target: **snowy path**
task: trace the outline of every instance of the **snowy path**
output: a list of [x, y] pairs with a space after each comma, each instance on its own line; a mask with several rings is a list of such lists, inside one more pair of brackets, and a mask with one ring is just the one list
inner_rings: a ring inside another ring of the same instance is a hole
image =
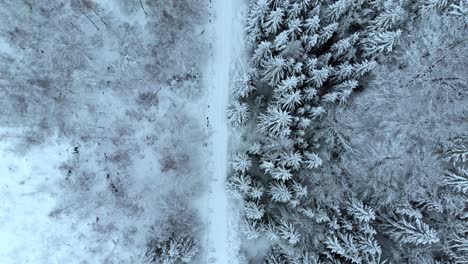
[[228, 199], [225, 190], [225, 182], [228, 170], [227, 166], [228, 162], [228, 130], [226, 116], [226, 109], [229, 98], [230, 69], [232, 64], [232, 25], [234, 18], [234, 9], [233, 2], [238, 0], [212, 0], [212, 9], [214, 13], [213, 28], [212, 56], [208, 68], [208, 84], [210, 91], [209, 96], [209, 125], [213, 133], [212, 140], [213, 174], [210, 180], [210, 193], [208, 197], [208, 224], [209, 224], [207, 237], [208, 263], [217, 263], [224, 264], [233, 263], [229, 251], [228, 204]]

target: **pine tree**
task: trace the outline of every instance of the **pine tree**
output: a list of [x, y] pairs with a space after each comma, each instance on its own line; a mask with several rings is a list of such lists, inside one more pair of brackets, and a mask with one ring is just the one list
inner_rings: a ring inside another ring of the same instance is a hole
[[370, 57], [375, 56], [381, 53], [387, 52], [391, 52], [396, 44], [402, 33], [401, 29], [394, 31], [388, 31], [371, 34], [369, 38], [366, 39], [364, 49]]
[[331, 39], [333, 35], [336, 31], [338, 28], [338, 23], [332, 23], [322, 28], [318, 37], [318, 41], [317, 42], [318, 46], [321, 46]]
[[301, 253], [296, 256], [291, 256], [289, 260], [291, 264], [320, 264], [322, 263], [319, 258], [319, 256], [315, 255], [310, 252], [302, 251]]
[[294, 181], [292, 185], [293, 193], [294, 191], [294, 196], [299, 199], [302, 198], [306, 198], [308, 194], [307, 187], [295, 181]]
[[263, 195], [265, 190], [263, 186], [260, 182], [256, 181], [254, 181], [251, 186], [248, 193], [249, 197], [250, 197], [253, 199], [261, 199], [261, 198]]
[[278, 51], [282, 51], [286, 49], [291, 44], [290, 42], [290, 38], [288, 32], [284, 31], [283, 31], [275, 37], [275, 39], [273, 43], [273, 47]]
[[327, 80], [328, 79], [331, 72], [330, 68], [328, 67], [324, 67], [324, 68], [312, 70], [312, 74], [309, 80], [307, 80], [313, 84], [315, 88], [320, 88]]
[[297, 244], [300, 240], [301, 236], [294, 227], [291, 223], [288, 223], [282, 220], [281, 220], [278, 228], [279, 236], [283, 239], [287, 241], [290, 245], [294, 245]]
[[288, 29], [289, 30], [285, 31], [290, 39], [292, 40], [296, 40], [301, 36], [302, 32], [302, 24], [300, 19], [296, 18], [288, 22]]
[[328, 18], [332, 21], [337, 21], [344, 13], [348, 11], [348, 10], [351, 6], [352, 2], [351, 0], [339, 0], [335, 2], [328, 7], [328, 13], [327, 11]]
[[265, 31], [269, 34], [273, 34], [277, 32], [282, 25], [284, 21], [283, 16], [284, 18], [284, 10], [281, 8], [277, 8], [277, 9], [270, 12], [267, 17], [265, 22], [263, 24]]
[[272, 197], [272, 200], [278, 202], [288, 202], [292, 198], [292, 194], [290, 190], [286, 185], [284, 182], [278, 182], [278, 181], [270, 184], [270, 190], [269, 192]]
[[420, 219], [409, 220], [404, 217], [397, 219], [393, 216], [385, 218], [387, 224], [383, 225], [387, 228], [387, 232], [391, 238], [400, 243], [405, 244], [425, 245], [432, 244], [439, 242], [436, 231], [430, 228], [427, 224], [423, 223]]
[[319, 107], [315, 107], [311, 108], [310, 113], [313, 118], [317, 118], [321, 117], [325, 112], [326, 114], [326, 110], [321, 106], [317, 106]]
[[280, 239], [279, 232], [275, 224], [274, 224], [270, 221], [265, 225], [264, 229], [265, 235], [266, 233], [266, 238], [270, 240], [271, 241], [277, 241]]
[[407, 204], [409, 205], [398, 207], [394, 211], [400, 215], [409, 217], [411, 219], [422, 219], [422, 215], [420, 211], [416, 209], [411, 208], [411, 205]]
[[282, 248], [281, 248], [277, 245], [275, 246], [274, 246], [270, 249], [265, 258], [265, 264], [288, 264], [288, 260], [287, 255], [282, 252]]
[[228, 189], [229, 189], [240, 192], [242, 194], [247, 194], [250, 190], [252, 182], [252, 180], [250, 176], [243, 174], [242, 174], [237, 173], [232, 176], [229, 179], [228, 185]]
[[[331, 50], [333, 58], [337, 61], [340, 57], [344, 57], [345, 60], [348, 60], [355, 56], [355, 52], [351, 52], [359, 39], [359, 35], [357, 32], [349, 37], [340, 40], [335, 43], [331, 46]], [[348, 57], [344, 55], [349, 54]], [[349, 61], [345, 61], [346, 64]]]
[[334, 235], [334, 236], [328, 238], [325, 242], [326, 247], [333, 253], [336, 254], [352, 263], [362, 263], [362, 259], [359, 255], [359, 251], [351, 234], [346, 234], [348, 235], [339, 234], [338, 237]]
[[282, 78], [284, 78], [286, 71], [287, 67], [287, 63], [285, 59], [281, 57], [272, 57], [264, 62], [262, 66], [264, 67], [263, 77], [262, 79], [270, 85], [273, 86], [279, 83]]
[[290, 151], [292, 152], [285, 152], [281, 154], [280, 160], [280, 164], [284, 167], [290, 167], [294, 170], [298, 170], [300, 167], [302, 163], [302, 156], [299, 151], [294, 152]]
[[354, 74], [353, 78], [360, 78], [366, 74], [367, 73], [371, 71], [376, 67], [377, 63], [373, 60], [369, 61], [370, 60], [364, 60], [359, 63], [358, 63], [352, 65], [354, 69]]
[[235, 101], [229, 105], [227, 109], [227, 113], [228, 119], [229, 124], [235, 127], [239, 127], [243, 125], [249, 120], [250, 116], [250, 112], [248, 104], [236, 101]]
[[264, 22], [264, 18], [269, 11], [269, 7], [268, 0], [255, 0], [249, 9], [249, 12], [246, 19], [245, 28], [248, 43], [253, 44], [259, 40], [263, 36], [262, 31], [262, 26]]
[[259, 238], [261, 234], [261, 230], [260, 226], [258, 222], [254, 220], [247, 220], [247, 219], [243, 221], [242, 227], [242, 231], [247, 238], [251, 240]]
[[364, 222], [368, 222], [375, 219], [375, 213], [373, 209], [366, 206], [362, 204], [362, 202], [356, 199], [352, 199], [347, 208], [348, 213], [349, 213], [355, 218], [360, 221]]
[[184, 237], [178, 241], [179, 243], [179, 252], [180, 258], [183, 263], [192, 263], [192, 261], [195, 256], [198, 252], [199, 250], [194, 240], [190, 238], [186, 237]]
[[464, 194], [468, 194], [468, 170], [459, 169], [459, 173], [455, 173], [449, 172], [446, 173], [445, 184]]
[[332, 74], [334, 81], [336, 81], [340, 82], [346, 80], [354, 75], [356, 71], [354, 66], [352, 65], [348, 62], [345, 62], [338, 65], [333, 69]]
[[279, 104], [281, 105], [283, 110], [290, 111], [295, 110], [298, 106], [302, 104], [302, 97], [301, 92], [302, 91], [298, 90], [297, 91], [293, 91], [281, 93], [281, 94], [278, 99]]
[[262, 42], [258, 44], [257, 48], [254, 51], [254, 53], [251, 59], [251, 62], [252, 66], [257, 67], [268, 64], [268, 59], [269, 61], [272, 57], [272, 43], [268, 41], [262, 41]]
[[260, 143], [259, 142], [255, 142], [251, 144], [250, 144], [248, 148], [248, 153], [251, 155], [260, 155], [262, 152], [262, 147]]
[[450, 0], [422, 0], [422, 8], [427, 10], [428, 9], [437, 9], [442, 10], [448, 7], [454, 1]]
[[293, 119], [289, 112], [281, 110], [277, 107], [271, 106], [273, 107], [269, 107], [266, 114], [260, 114], [258, 127], [262, 133], [269, 134], [269, 133], [278, 134], [282, 133], [283, 134], [289, 130], [289, 128], [292, 124]]
[[269, 172], [271, 174], [273, 179], [278, 180], [285, 181], [291, 179], [293, 175], [292, 175], [291, 171], [283, 167], [278, 167], [280, 168], [275, 168]]
[[450, 241], [450, 250], [453, 252], [454, 258], [456, 261], [456, 263], [468, 263], [468, 238], [465, 236], [460, 236], [458, 235]]
[[257, 202], [249, 201], [244, 204], [244, 212], [247, 218], [249, 219], [256, 220], [260, 220], [263, 216], [265, 212], [265, 206], [261, 204], [260, 204]]
[[238, 172], [244, 173], [249, 170], [252, 165], [252, 161], [248, 154], [244, 152], [238, 152], [232, 157], [232, 161], [231, 164], [234, 170]]
[[293, 75], [294, 76], [289, 76], [285, 79], [281, 81], [281, 83], [276, 86], [274, 90], [276, 96], [280, 96], [283, 92], [284, 93], [296, 90], [298, 87], [301, 81], [298, 77]]
[[449, 9], [447, 13], [449, 15], [457, 18], [462, 25], [467, 25], [468, 23], [468, 4], [466, 0], [459, 0], [457, 4], [456, 0], [454, 3], [450, 4]]
[[404, 10], [400, 7], [396, 7], [398, 8], [393, 8], [385, 11], [380, 14], [374, 19], [373, 20], [369, 26], [369, 29], [373, 31], [382, 31], [380, 30], [386, 31], [395, 29], [399, 24], [403, 22], [404, 16]]
[[154, 240], [149, 243], [147, 252], [144, 257], [143, 261], [147, 263], [165, 263], [169, 264], [176, 263], [191, 263], [193, 259], [199, 250], [196, 242], [193, 238], [186, 236], [178, 236], [174, 234], [166, 240], [162, 241], [158, 240]]
[[446, 160], [452, 163], [454, 167], [458, 167], [460, 166], [468, 161], [468, 142], [464, 144], [464, 142], [459, 142], [459, 144], [458, 144], [449, 150], [447, 154]]
[[233, 93], [235, 97], [240, 98], [245, 98], [249, 96], [255, 89], [252, 78], [253, 72], [247, 73], [243, 72], [239, 72], [235, 77], [233, 84]]
[[304, 22], [305, 31], [303, 32], [307, 35], [315, 34], [319, 28], [320, 26], [320, 19], [318, 15], [315, 15], [311, 17], [306, 19]]

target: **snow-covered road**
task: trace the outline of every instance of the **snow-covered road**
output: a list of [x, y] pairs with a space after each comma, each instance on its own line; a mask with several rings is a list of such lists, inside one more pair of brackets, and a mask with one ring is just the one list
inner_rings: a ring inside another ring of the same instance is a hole
[[234, 2], [238, 0], [211, 0], [213, 13], [212, 26], [213, 33], [212, 50], [212, 56], [208, 66], [207, 79], [209, 90], [209, 103], [208, 120], [210, 128], [213, 132], [212, 141], [213, 173], [210, 179], [210, 192], [208, 196], [208, 233], [207, 235], [208, 263], [220, 263], [224, 264], [233, 263], [229, 253], [228, 200], [225, 190], [225, 184], [228, 168], [228, 131], [226, 115], [226, 109], [229, 98], [230, 71], [232, 63], [232, 26], [235, 15]]

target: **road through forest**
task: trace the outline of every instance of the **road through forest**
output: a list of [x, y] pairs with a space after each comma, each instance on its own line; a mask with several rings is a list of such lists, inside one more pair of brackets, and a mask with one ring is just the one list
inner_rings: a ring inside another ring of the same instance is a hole
[[237, 0], [211, 0], [211, 11], [212, 9], [211, 21], [213, 37], [211, 45], [212, 51], [212, 56], [209, 62], [208, 71], [206, 75], [209, 92], [208, 98], [209, 102], [208, 119], [210, 129], [212, 132], [212, 173], [209, 184], [208, 207], [208, 225], [207, 235], [208, 263], [218, 263], [223, 264], [232, 263], [229, 257], [228, 199], [225, 189], [225, 184], [228, 168], [228, 132], [226, 112], [229, 96], [230, 71], [232, 63], [232, 28], [234, 17], [234, 2]]

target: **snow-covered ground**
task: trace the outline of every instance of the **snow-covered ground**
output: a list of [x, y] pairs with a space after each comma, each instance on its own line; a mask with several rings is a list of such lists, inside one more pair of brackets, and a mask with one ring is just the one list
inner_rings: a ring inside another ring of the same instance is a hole
[[[35, 21], [46, 21], [59, 29], [46, 25], [41, 31], [24, 23], [25, 28], [37, 34], [47, 32], [69, 36], [70, 29], [80, 33], [66, 43], [59, 38], [54, 42], [39, 42], [21, 54], [15, 46], [32, 41], [27, 35], [16, 36], [20, 40], [0, 38], [0, 55], [13, 59], [15, 67], [0, 62], [0, 70], [10, 74], [0, 81], [0, 91], [6, 93], [5, 100], [11, 102], [19, 95], [40, 102], [47, 99], [50, 107], [43, 107], [43, 103], [30, 103], [22, 116], [33, 126], [35, 117], [47, 119], [49, 130], [37, 125], [44, 139], [35, 143], [23, 143], [27, 146], [20, 152], [18, 147], [31, 132], [14, 127], [24, 119], [2, 116], [12, 127], [0, 126], [0, 255], [1, 263], [138, 263], [145, 253], [148, 241], [165, 233], [161, 225], [173, 216], [182, 222], [192, 213], [185, 200], [200, 197], [199, 207], [206, 224], [200, 258], [193, 263], [238, 263], [239, 242], [237, 238], [235, 204], [230, 203], [225, 191], [225, 183], [228, 172], [230, 130], [227, 125], [226, 112], [230, 94], [230, 79], [243, 57], [241, 26], [243, 0], [210, 0], [210, 24], [205, 33], [203, 21], [196, 25], [183, 19], [181, 3], [173, 2], [161, 10], [157, 4], [142, 6], [138, 1], [125, 3], [113, 0], [94, 0], [83, 6], [65, 6], [61, 13], [69, 22], [44, 19], [40, 4], [31, 6]], [[211, 41], [211, 55], [203, 73], [204, 83], [200, 86], [197, 72], [192, 72], [187, 53], [177, 34], [182, 35], [189, 42], [191, 52], [198, 55], [204, 43], [194, 43], [205, 36]], [[27, 5], [9, 1], [0, 8], [13, 23], [23, 24], [15, 12], [18, 7], [29, 9]], [[31, 84], [34, 89], [17, 89], [14, 76], [27, 83], [41, 75], [39, 70], [56, 73], [48, 80]], [[175, 32], [175, 27], [167, 32], [152, 23], [184, 23], [193, 36]], [[57, 93], [67, 89], [63, 109], [51, 101], [52, 96], [41, 85], [51, 86], [50, 91]], [[158, 59], [178, 63], [173, 70], [161, 65]], [[194, 225], [192, 233], [199, 235], [198, 222], [188, 219], [186, 226]], [[35, 61], [39, 73], [27, 70], [30, 61]], [[17, 111], [18, 105], [11, 103], [11, 111]], [[63, 47], [63, 52], [53, 52], [56, 47]], [[12, 68], [32, 75], [17, 74]], [[202, 194], [204, 181], [209, 188]], [[5, 22], [0, 32], [9, 28]], [[203, 134], [206, 119], [207, 135]]]
[[228, 145], [230, 132], [227, 124], [226, 111], [230, 94], [230, 78], [242, 50], [239, 45], [241, 37], [241, 13], [243, 2], [235, 0], [218, 0], [212, 2], [211, 10], [213, 10], [212, 28], [212, 56], [205, 74], [205, 82], [209, 90], [208, 101], [208, 123], [209, 129], [212, 133], [212, 175], [210, 179], [207, 210], [207, 220], [208, 224], [207, 235], [207, 262], [212, 263], [238, 263], [234, 238], [236, 231], [232, 229], [232, 213], [225, 187], [228, 170], [228, 158], [229, 154]]
[[227, 146], [228, 134], [226, 118], [226, 109], [228, 101], [231, 58], [231, 46], [230, 37], [233, 14], [232, 1], [224, 1], [216, 0], [213, 5], [214, 13], [214, 40], [212, 45], [213, 55], [205, 78], [209, 78], [207, 82], [210, 91], [209, 98], [208, 122], [212, 129], [213, 133], [212, 141], [213, 153], [213, 173], [210, 181], [208, 203], [209, 222], [208, 223], [208, 263], [229, 263], [228, 250], [229, 248], [228, 243], [227, 206], [228, 202], [225, 190], [225, 181], [227, 173]]
[[[179, 13], [185, 10], [192, 15], [195, 10], [187, 3], [182, 7], [178, 2], [154, 3], [143, 11], [138, 1], [120, 1], [116, 0], [74, 1], [62, 6], [45, 1], [22, 2], [0, 0], [0, 100], [2, 107], [0, 118], [0, 264], [33, 263], [140, 263], [150, 240], [164, 237], [174, 228], [198, 236], [200, 225], [195, 210], [186, 204], [191, 198], [201, 195], [205, 172], [203, 152], [205, 111], [199, 111], [203, 95], [197, 72], [191, 72], [192, 62], [183, 49], [192, 51], [197, 59], [202, 60], [200, 49], [204, 45], [197, 42], [205, 22]], [[159, 59], [177, 65], [172, 68], [160, 63]], [[21, 34], [7, 34], [9, 30], [17, 27]]]

